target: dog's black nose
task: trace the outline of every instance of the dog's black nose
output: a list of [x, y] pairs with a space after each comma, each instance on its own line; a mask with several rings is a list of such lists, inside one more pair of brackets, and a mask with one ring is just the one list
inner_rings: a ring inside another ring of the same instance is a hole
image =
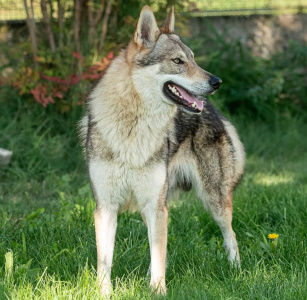
[[220, 86], [222, 82], [223, 81], [219, 78], [215, 76], [211, 76], [209, 82], [209, 84], [215, 89], [213, 90], [217, 90]]

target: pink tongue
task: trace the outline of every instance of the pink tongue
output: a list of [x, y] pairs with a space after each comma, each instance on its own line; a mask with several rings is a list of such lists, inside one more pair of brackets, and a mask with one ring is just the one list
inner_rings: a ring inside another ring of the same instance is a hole
[[203, 110], [203, 102], [197, 99], [197, 98], [178, 86], [176, 85], [174, 85], [184, 99], [191, 104], [193, 104], [195, 100], [196, 105], [198, 110], [201, 111]]

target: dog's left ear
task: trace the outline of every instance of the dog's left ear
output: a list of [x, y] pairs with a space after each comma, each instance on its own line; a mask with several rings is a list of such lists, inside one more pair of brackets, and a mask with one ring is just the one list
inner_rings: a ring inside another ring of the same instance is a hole
[[148, 5], [145, 5], [141, 11], [136, 30], [134, 36], [134, 41], [139, 47], [143, 47], [144, 46], [148, 48], [152, 47], [156, 41], [157, 38], [160, 33], [159, 29], [157, 25], [156, 20], [152, 11], [149, 7]]
[[167, 34], [174, 33], [175, 17], [174, 10], [174, 6], [172, 6], [170, 11], [169, 11], [168, 15], [163, 23], [161, 28], [160, 29], [161, 32]]

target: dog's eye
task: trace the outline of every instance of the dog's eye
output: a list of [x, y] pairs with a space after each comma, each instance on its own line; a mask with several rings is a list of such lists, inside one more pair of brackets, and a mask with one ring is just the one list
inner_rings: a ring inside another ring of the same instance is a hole
[[184, 63], [180, 58], [176, 58], [172, 60], [175, 64], [184, 64]]

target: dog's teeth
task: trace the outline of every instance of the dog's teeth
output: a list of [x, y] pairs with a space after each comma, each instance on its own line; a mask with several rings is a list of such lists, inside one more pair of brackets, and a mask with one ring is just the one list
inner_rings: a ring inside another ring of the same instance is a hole
[[168, 85], [168, 89], [174, 94], [182, 99], [183, 99], [183, 98], [179, 92], [176, 88], [176, 87], [169, 84]]

